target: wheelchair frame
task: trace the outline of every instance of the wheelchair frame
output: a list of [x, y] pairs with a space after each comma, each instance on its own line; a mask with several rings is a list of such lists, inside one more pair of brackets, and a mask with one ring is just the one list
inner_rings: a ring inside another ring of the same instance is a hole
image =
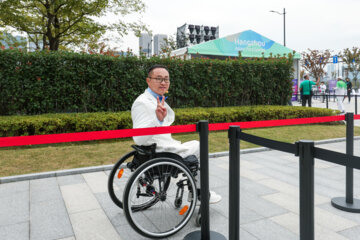
[[[176, 154], [168, 152], [155, 152], [156, 145], [152, 146], [145, 146], [132, 145], [135, 150], [126, 154], [121, 158], [117, 162], [110, 173], [108, 183], [108, 188], [109, 194], [113, 202], [118, 206], [123, 209], [126, 217], [131, 226], [140, 234], [146, 237], [155, 238], [162, 238], [170, 236], [174, 234], [184, 227], [190, 219], [195, 209], [198, 198], [198, 188], [194, 178], [197, 174], [199, 162], [189, 164], [180, 156]], [[163, 232], [152, 231], [144, 228], [135, 218], [133, 213], [141, 212], [145, 215], [149, 212], [158, 210], [152, 210], [153, 207], [170, 197], [167, 193], [172, 188], [176, 188], [171, 185], [171, 181], [178, 181], [176, 184], [177, 189], [173, 205], [174, 209], [180, 208], [182, 204], [190, 202], [190, 207], [183, 207], [179, 212], [180, 216], [182, 211], [186, 212], [185, 217], [178, 223]], [[136, 205], [132, 205], [130, 198], [135, 188], [139, 191], [142, 187], [144, 191], [135, 194], [137, 198], [150, 198], [147, 202]], [[161, 180], [155, 170], [155, 166], [160, 169], [171, 166], [172, 171], [178, 171], [178, 173], [164, 171], [162, 173], [168, 180]], [[156, 178], [159, 183], [158, 185], [164, 187], [155, 191], [151, 181], [145, 179]], [[188, 202], [183, 200], [184, 186], [187, 186]], [[200, 209], [196, 218], [196, 225], [200, 227]], [[177, 180], [178, 176], [179, 173], [185, 180]], [[127, 176], [122, 180], [125, 170]], [[114, 183], [119, 179], [121, 180], [120, 184]], [[153, 176], [147, 177], [150, 173]]]

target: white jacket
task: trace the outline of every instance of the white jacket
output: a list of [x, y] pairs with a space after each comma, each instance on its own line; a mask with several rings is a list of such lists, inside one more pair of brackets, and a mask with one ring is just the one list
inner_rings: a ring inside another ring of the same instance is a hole
[[[156, 115], [157, 99], [149, 92], [146, 89], [145, 92], [138, 97], [134, 102], [131, 109], [131, 113], [133, 125], [133, 128], [145, 128], [149, 127], [170, 126], [174, 122], [175, 118], [175, 113], [165, 101], [165, 106], [167, 110], [167, 115], [164, 119], [162, 125], [160, 123]], [[178, 154], [183, 157], [185, 157], [193, 154], [194, 155], [199, 156], [199, 141], [192, 141], [181, 144], [181, 142], [176, 140], [172, 138], [171, 134], [160, 134], [158, 135], [153, 135], [141, 136], [133, 137], [134, 141], [137, 145], [150, 145], [156, 142], [157, 146], [156, 151], [161, 152], [172, 152]]]

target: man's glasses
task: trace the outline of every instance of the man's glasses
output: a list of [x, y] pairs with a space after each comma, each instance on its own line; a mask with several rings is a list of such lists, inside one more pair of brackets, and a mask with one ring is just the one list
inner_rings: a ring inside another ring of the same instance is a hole
[[150, 77], [150, 79], [154, 79], [157, 83], [162, 83], [164, 80], [165, 83], [169, 83], [170, 81], [170, 79], [166, 78], [158, 78], [160, 77], [154, 78]]

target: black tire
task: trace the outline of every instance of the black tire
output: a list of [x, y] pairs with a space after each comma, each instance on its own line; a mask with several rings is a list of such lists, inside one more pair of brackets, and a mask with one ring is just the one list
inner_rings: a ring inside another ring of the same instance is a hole
[[[191, 218], [196, 206], [197, 197], [196, 184], [192, 174], [184, 164], [176, 160], [168, 158], [155, 158], [141, 165], [131, 176], [126, 185], [123, 202], [124, 206], [123, 210], [127, 220], [135, 231], [143, 236], [150, 238], [165, 238], [174, 234], [183, 228]], [[186, 183], [184, 188], [186, 193], [184, 193], [183, 206], [180, 211], [174, 206], [175, 194], [179, 183]], [[148, 197], [148, 186], [154, 187], [153, 193], [154, 199], [150, 200], [143, 204], [144, 208], [139, 209], [139, 204], [133, 202], [142, 201], [141, 196]], [[139, 191], [142, 186], [144, 191]]]
[[[123, 198], [123, 189], [125, 189], [127, 179], [124, 178], [122, 182], [119, 182], [116, 178], [118, 175], [118, 171], [123, 168], [125, 172], [126, 171], [130, 172], [130, 169], [127, 169], [127, 167], [123, 165], [127, 160], [135, 155], [136, 151], [131, 151], [120, 158], [111, 171], [108, 180], [108, 191], [110, 196], [112, 200], [118, 207], [123, 208], [122, 200]], [[115, 191], [114, 187], [114, 183], [116, 186], [119, 185], [120, 189], [119, 191]]]

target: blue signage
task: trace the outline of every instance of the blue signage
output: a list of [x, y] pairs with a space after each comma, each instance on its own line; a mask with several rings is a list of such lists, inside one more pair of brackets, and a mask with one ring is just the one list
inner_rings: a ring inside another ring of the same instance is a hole
[[338, 56], [333, 56], [333, 63], [338, 63]]

